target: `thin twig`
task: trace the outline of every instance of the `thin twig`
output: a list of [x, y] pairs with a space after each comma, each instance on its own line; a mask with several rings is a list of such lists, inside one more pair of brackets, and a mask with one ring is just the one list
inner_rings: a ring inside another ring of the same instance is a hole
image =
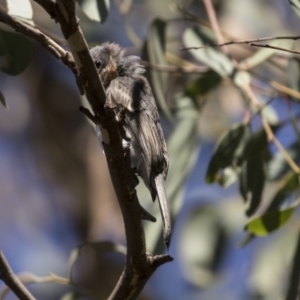
[[276, 95], [272, 97], [267, 101], [253, 114], [252, 115], [248, 122], [252, 121], [256, 116], [261, 114], [263, 109], [265, 108], [276, 99], [278, 98], [278, 95]]
[[24, 300], [36, 300], [33, 296], [26, 288], [23, 284], [13, 272], [8, 263], [2, 251], [0, 251], [0, 277], [5, 283], [14, 293], [19, 299]]
[[[295, 173], [300, 174], [300, 169], [294, 161], [289, 154], [281, 144], [274, 134], [267, 120], [264, 115], [261, 114], [262, 123], [267, 135], [268, 141], [273, 143], [277, 148], [279, 151], [283, 156], [290, 167]], [[248, 84], [244, 84], [241, 88], [247, 96], [254, 106], [260, 109], [262, 108], [262, 104], [258, 100]]]
[[195, 50], [202, 49], [210, 47], [224, 47], [224, 46], [240, 44], [240, 45], [244, 44], [248, 45], [254, 43], [267, 41], [278, 40], [296, 40], [300, 39], [300, 36], [280, 36], [278, 37], [267, 37], [251, 39], [241, 40], [236, 40], [223, 43], [207, 45], [196, 47], [181, 48], [181, 50], [185, 51], [186, 50]]
[[[211, 25], [216, 37], [218, 43], [224, 43], [223, 35], [222, 35], [218, 22], [214, 8], [212, 4], [211, 0], [203, 0], [210, 22]], [[223, 49], [224, 53], [228, 52], [226, 50], [226, 49]]]
[[[54, 283], [62, 285], [69, 286], [74, 290], [78, 291], [79, 293], [91, 296], [96, 296], [94, 292], [93, 294], [91, 291], [81, 287], [75, 284], [68, 278], [62, 277], [55, 274], [51, 273], [46, 276], [38, 276], [32, 273], [28, 272], [23, 272], [19, 274], [18, 273], [17, 277], [20, 281], [23, 284], [44, 283]], [[1, 289], [0, 294], [0, 300], [4, 298], [7, 294], [9, 292], [9, 288], [5, 286]]]
[[250, 43], [249, 46], [264, 48], [266, 48], [278, 50], [294, 54], [300, 54], [300, 52], [292, 50], [291, 50], [284, 48], [274, 46], [266, 44], [262, 44]]
[[294, 161], [289, 154], [276, 137], [273, 132], [270, 126], [265, 117], [265, 116], [262, 115], [262, 120], [263, 126], [267, 134], [269, 143], [270, 141], [271, 143], [272, 141], [279, 151], [283, 156], [290, 167], [295, 173], [300, 174], [300, 169], [296, 163]]
[[290, 88], [275, 81], [271, 80], [272, 81], [267, 80], [267, 81], [270, 85], [271, 86], [277, 90], [283, 93], [293, 97], [299, 100], [296, 102], [299, 102], [300, 98], [300, 92], [297, 91]]
[[78, 72], [74, 61], [72, 56], [69, 52], [65, 50], [47, 35], [43, 33], [38, 29], [11, 16], [0, 10], [0, 22], [8, 25], [14, 29], [18, 32], [36, 41], [40, 44], [56, 58], [60, 60], [71, 69], [76, 78], [77, 83], [80, 90], [81, 94], [83, 93], [82, 88], [78, 79]]

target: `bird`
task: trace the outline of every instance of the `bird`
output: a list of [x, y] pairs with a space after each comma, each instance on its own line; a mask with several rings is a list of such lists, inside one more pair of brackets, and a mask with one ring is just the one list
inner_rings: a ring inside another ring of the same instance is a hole
[[116, 116], [116, 120], [121, 126], [125, 133], [125, 138], [122, 138], [123, 147], [129, 149], [131, 163], [131, 167], [143, 180], [151, 195], [153, 201], [158, 198], [159, 205], [163, 223], [163, 234], [165, 245], [169, 248], [171, 237], [171, 220], [165, 188], [165, 183], [168, 171], [169, 161], [166, 144], [161, 126], [159, 114], [151, 88], [147, 80], [142, 74], [146, 71], [140, 62], [140, 57], [133, 55], [126, 56], [125, 49], [114, 43], [106, 42], [89, 50], [96, 67], [99, 76], [106, 93], [108, 106], [113, 107]]

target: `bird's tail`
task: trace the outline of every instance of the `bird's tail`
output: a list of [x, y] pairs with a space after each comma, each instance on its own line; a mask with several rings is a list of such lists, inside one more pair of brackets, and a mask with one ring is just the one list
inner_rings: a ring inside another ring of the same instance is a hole
[[168, 249], [170, 244], [171, 238], [171, 219], [167, 199], [165, 188], [165, 182], [164, 178], [162, 174], [160, 174], [155, 178], [155, 182], [158, 198], [159, 204], [163, 222], [163, 229], [164, 241], [167, 247]]

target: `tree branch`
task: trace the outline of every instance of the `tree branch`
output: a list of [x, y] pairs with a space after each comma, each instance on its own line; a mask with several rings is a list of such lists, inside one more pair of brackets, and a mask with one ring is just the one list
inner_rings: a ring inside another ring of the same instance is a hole
[[38, 29], [11, 16], [0, 10], [0, 22], [1, 22], [12, 27], [15, 31], [20, 33], [36, 41], [40, 44], [56, 58], [61, 60], [65, 65], [69, 67], [75, 76], [79, 89], [81, 94], [83, 94], [83, 90], [78, 79], [78, 72], [73, 58], [71, 54], [60, 46], [53, 40], [43, 33]]
[[124, 150], [122, 145], [121, 138], [112, 108], [105, 105], [106, 95], [89, 52], [88, 47], [81, 30], [78, 24], [78, 20], [75, 15], [75, 2], [72, 0], [57, 0], [57, 4], [49, 5], [49, 1], [39, 0], [34, 0], [38, 3], [60, 24], [63, 33], [70, 48], [79, 72], [79, 77], [84, 89], [85, 93], [94, 113], [93, 120], [100, 125], [103, 141], [103, 145], [112, 181], [123, 216], [127, 243], [127, 250], [125, 267], [120, 279], [109, 299], [136, 299], [149, 278], [158, 266], [173, 260], [169, 255], [157, 256], [153, 256], [146, 253], [146, 248], [142, 218], [143, 214], [136, 194], [135, 187], [138, 182], [136, 177], [131, 167], [129, 151]]
[[8, 263], [2, 251], [0, 251], [0, 277], [5, 283], [15, 294], [19, 299], [24, 300], [35, 300], [35, 299], [18, 278], [13, 272]]
[[296, 51], [287, 49], [280, 47], [278, 47], [266, 44], [262, 44], [250, 43], [249, 45], [253, 47], [267, 48], [272, 49], [278, 50], [294, 54], [298, 54], [299, 56], [300, 52], [298, 51]]
[[[224, 39], [219, 26], [215, 11], [212, 3], [211, 0], [203, 0], [206, 11], [208, 15], [211, 26], [215, 34], [218, 43], [223, 43]], [[227, 52], [225, 51], [224, 51], [225, 53]]]
[[266, 37], [253, 39], [239, 40], [231, 41], [223, 43], [218, 44], [206, 45], [198, 47], [195, 47], [181, 48], [182, 51], [189, 50], [195, 50], [202, 49], [210, 47], [221, 47], [230, 45], [243, 44], [250, 45], [248, 44], [254, 43], [267, 41], [278, 40], [285, 40], [283, 39], [292, 40], [299, 40], [300, 38], [300, 36], [280, 36], [276, 37]]
[[288, 292], [287, 293], [286, 300], [299, 300], [300, 298], [300, 235], [299, 233], [297, 244], [294, 255], [291, 265], [292, 268], [290, 276]]

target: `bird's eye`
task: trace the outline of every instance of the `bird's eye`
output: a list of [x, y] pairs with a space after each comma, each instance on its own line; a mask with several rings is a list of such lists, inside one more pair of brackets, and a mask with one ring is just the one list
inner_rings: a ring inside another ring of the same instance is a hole
[[96, 60], [95, 63], [96, 68], [98, 68], [98, 70], [101, 66], [101, 62], [98, 60]]

